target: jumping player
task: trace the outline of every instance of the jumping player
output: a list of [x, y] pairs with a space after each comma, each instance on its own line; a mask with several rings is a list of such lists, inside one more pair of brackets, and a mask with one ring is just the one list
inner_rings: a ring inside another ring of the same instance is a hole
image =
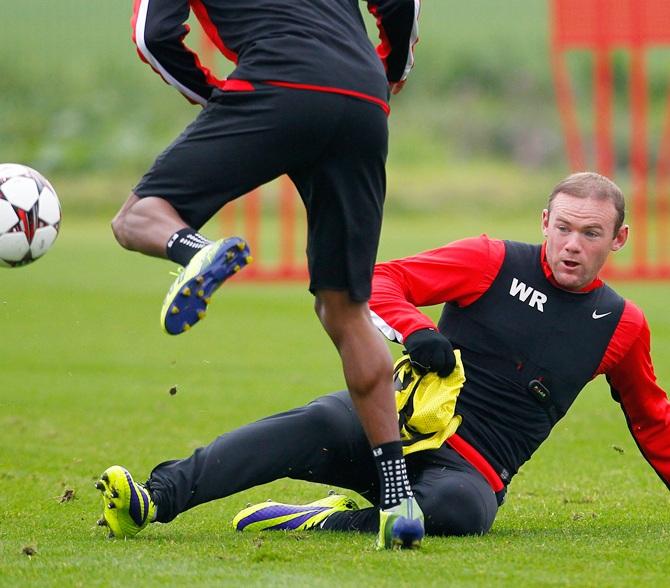
[[[412, 66], [420, 0], [367, 0], [368, 9], [375, 16], [382, 41], [375, 53], [355, 0], [135, 0], [132, 25], [139, 56], [189, 100], [204, 107], [200, 114], [158, 158], [133, 191], [112, 222], [113, 233], [123, 247], [156, 257], [165, 257], [184, 266], [164, 300], [160, 322], [170, 335], [184, 332], [204, 317], [213, 291], [251, 260], [246, 242], [237, 237], [211, 242], [197, 231], [228, 202], [285, 173], [297, 187], [307, 211], [307, 258], [316, 313], [341, 356], [345, 379], [374, 454], [382, 489], [382, 524], [388, 527], [390, 541], [379, 546], [419, 546], [423, 535], [422, 515], [411, 495], [398, 434], [391, 382], [392, 357], [370, 320], [367, 303], [381, 228], [388, 135], [389, 94], [400, 91]], [[227, 80], [216, 79], [183, 43], [191, 9], [216, 47], [237, 65]]]
[[[453, 361], [452, 345], [460, 350], [466, 378], [455, 407], [463, 421], [455, 434], [437, 449], [414, 452], [406, 458], [412, 489], [425, 515], [426, 533], [438, 535], [482, 534], [490, 530], [511, 479], [550, 434], [556, 422], [564, 416], [583, 387], [596, 375], [605, 375], [641, 453], [666, 486], [670, 487], [670, 402], [656, 381], [650, 355], [650, 330], [641, 310], [597, 278], [610, 252], [619, 250], [627, 240], [623, 195], [614, 183], [596, 173], [581, 173], [570, 176], [554, 188], [541, 218], [545, 244], [538, 245], [480, 237], [461, 240], [411, 257], [377, 265], [371, 302], [377, 324], [389, 338], [404, 344], [415, 361], [437, 371]], [[361, 509], [346, 495], [334, 495], [307, 505], [264, 503], [242, 510], [233, 521], [238, 530], [271, 529], [324, 529], [375, 532], [379, 531], [379, 490], [365, 436], [346, 391], [319, 398], [308, 405], [252, 423], [225, 434], [187, 458], [156, 465], [146, 485], [131, 487], [135, 502], [117, 501], [116, 518], [107, 521], [133, 535], [154, 519], [166, 523], [191, 507], [284, 477], [350, 488], [367, 497], [376, 507]], [[416, 307], [445, 303], [438, 327]], [[126, 475], [120, 465], [107, 471]]]

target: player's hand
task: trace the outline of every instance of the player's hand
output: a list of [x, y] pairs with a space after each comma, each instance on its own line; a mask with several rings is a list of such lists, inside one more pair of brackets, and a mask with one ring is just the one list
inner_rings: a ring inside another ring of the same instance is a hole
[[406, 80], [401, 81], [389, 83], [389, 88], [392, 95], [396, 95], [397, 94], [403, 89], [406, 82]]
[[452, 346], [449, 340], [436, 330], [426, 328], [416, 331], [407, 337], [405, 341], [405, 347], [410, 358], [412, 365], [416, 368], [428, 372], [436, 372], [440, 377], [444, 377], [450, 374], [454, 369], [456, 362]]

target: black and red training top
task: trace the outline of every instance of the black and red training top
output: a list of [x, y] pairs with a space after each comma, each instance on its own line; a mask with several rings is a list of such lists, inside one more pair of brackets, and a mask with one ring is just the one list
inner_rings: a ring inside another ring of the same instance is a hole
[[[389, 339], [402, 343], [411, 333], [424, 328], [436, 329], [434, 322], [417, 308], [441, 304], [456, 310], [453, 314], [442, 312], [441, 327], [454, 314], [481, 307], [483, 299], [490, 299], [493, 288], [500, 288], [500, 277], [508, 263], [510, 244], [484, 236], [460, 240], [436, 249], [376, 266], [370, 303], [374, 322]], [[642, 311], [630, 301], [621, 299], [622, 305], [618, 318], [593, 365], [593, 371], [586, 375], [586, 381], [601, 374], [606, 376], [614, 398], [620, 404], [630, 431], [642, 454], [666, 485], [670, 488], [670, 403], [665, 392], [656, 381], [650, 353], [650, 330]], [[475, 360], [469, 389], [465, 386], [458, 400], [467, 411], [463, 424], [463, 431], [471, 445], [499, 471], [501, 465], [512, 475], [545, 438], [553, 424], [547, 422], [541, 413], [528, 410], [531, 405], [522, 395], [513, 402], [504, 386], [491, 386], [475, 390], [478, 382], [501, 381], [479, 377], [482, 367]], [[515, 290], [506, 283], [494, 312], [483, 319], [473, 310], [475, 322], [466, 323], [470, 330], [484, 329], [489, 336], [504, 323], [506, 330], [521, 315], [505, 300], [514, 300]], [[584, 339], [588, 343], [591, 330], [606, 319], [596, 320], [611, 314], [589, 309], [585, 320], [579, 323], [581, 331], [573, 329], [572, 340], [558, 340], [555, 346], [540, 344], [542, 353], [570, 354]], [[552, 295], [561, 293], [547, 262], [545, 245], [536, 247], [527, 264], [537, 267], [535, 289]], [[529, 296], [524, 304], [517, 299], [519, 309], [535, 314], [536, 322], [526, 326], [529, 337], [539, 330], [545, 315], [528, 306], [534, 300]], [[598, 277], [582, 290], [586, 294], [594, 294], [608, 287]], [[572, 315], [570, 301], [565, 301], [565, 320]], [[496, 351], [503, 357], [515, 343], [508, 338], [511, 346]], [[543, 422], [534, 430], [533, 418]], [[496, 308], [506, 315], [496, 314]], [[580, 363], [579, 356], [572, 361]]]
[[[135, 0], [132, 20], [133, 38], [140, 57], [190, 101], [204, 105], [215, 88], [235, 90], [251, 89], [254, 82], [343, 94], [375, 102], [388, 113], [389, 82], [403, 82], [413, 65], [413, 48], [418, 39], [418, 18], [421, 0], [367, 0], [368, 10], [375, 16], [381, 42], [375, 50], [369, 39], [357, 0], [170, 0]], [[236, 67], [226, 80], [217, 79], [200, 61], [197, 55], [183, 43], [190, 29], [186, 23], [192, 10], [211, 41]]]

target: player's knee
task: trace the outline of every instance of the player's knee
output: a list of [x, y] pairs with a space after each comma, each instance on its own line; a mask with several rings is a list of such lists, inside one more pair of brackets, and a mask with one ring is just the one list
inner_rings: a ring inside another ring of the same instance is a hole
[[428, 513], [424, 512], [426, 529], [429, 535], [448, 536], [483, 535], [490, 529], [492, 522], [487, 520], [485, 509], [481, 503], [466, 499], [449, 507], [442, 505], [428, 509]]
[[334, 308], [321, 298], [317, 296], [314, 305], [315, 312], [321, 323], [324, 329], [338, 349], [343, 336], [341, 323], [337, 319], [338, 314]]
[[133, 249], [130, 235], [127, 211], [121, 210], [116, 215], [111, 222], [112, 233], [117, 241], [123, 248], [131, 250]]
[[326, 432], [334, 431], [337, 439], [340, 439], [350, 425], [351, 417], [351, 410], [342, 402], [332, 396], [325, 396], [316, 399], [305, 406], [304, 413], [305, 418], [304, 421], [306, 427], [309, 427], [316, 431], [323, 437]]
[[306, 410], [309, 424], [317, 429], [321, 430], [328, 428], [330, 419], [332, 417], [330, 408], [323, 403], [319, 398], [307, 405]]
[[324, 321], [322, 317], [324, 314], [324, 303], [322, 298], [317, 294], [314, 299], [314, 309], [315, 313], [323, 325]]
[[429, 496], [419, 500], [425, 518], [426, 532], [432, 535], [483, 535], [489, 531], [493, 523], [497, 509], [497, 504], [492, 490], [490, 496], [485, 496], [475, 488], [463, 483], [447, 484], [441, 488], [432, 490]]
[[325, 330], [337, 346], [351, 329], [352, 325], [358, 322], [367, 320], [367, 304], [354, 302], [346, 291], [323, 290], [316, 293], [314, 309]]
[[124, 217], [119, 212], [112, 220], [112, 233], [119, 244], [126, 249], [128, 249], [128, 240], [126, 236], [125, 227]]
[[137, 231], [136, 227], [141, 224], [144, 227], [147, 223], [140, 223], [141, 217], [137, 213], [137, 205], [140, 200], [133, 192], [131, 194], [112, 220], [111, 225], [112, 232], [118, 243], [123, 247], [130, 250], [135, 250], [133, 243], [133, 233]]

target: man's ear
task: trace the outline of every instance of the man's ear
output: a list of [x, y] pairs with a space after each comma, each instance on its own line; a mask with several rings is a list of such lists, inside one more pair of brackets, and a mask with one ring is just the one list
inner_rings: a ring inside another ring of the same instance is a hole
[[624, 246], [627, 241], [629, 233], [629, 225], [622, 225], [613, 240], [611, 247], [611, 251], [618, 251]]
[[544, 209], [542, 212], [541, 223], [541, 230], [544, 237], [546, 238], [547, 236], [549, 217], [549, 213], [548, 209]]

